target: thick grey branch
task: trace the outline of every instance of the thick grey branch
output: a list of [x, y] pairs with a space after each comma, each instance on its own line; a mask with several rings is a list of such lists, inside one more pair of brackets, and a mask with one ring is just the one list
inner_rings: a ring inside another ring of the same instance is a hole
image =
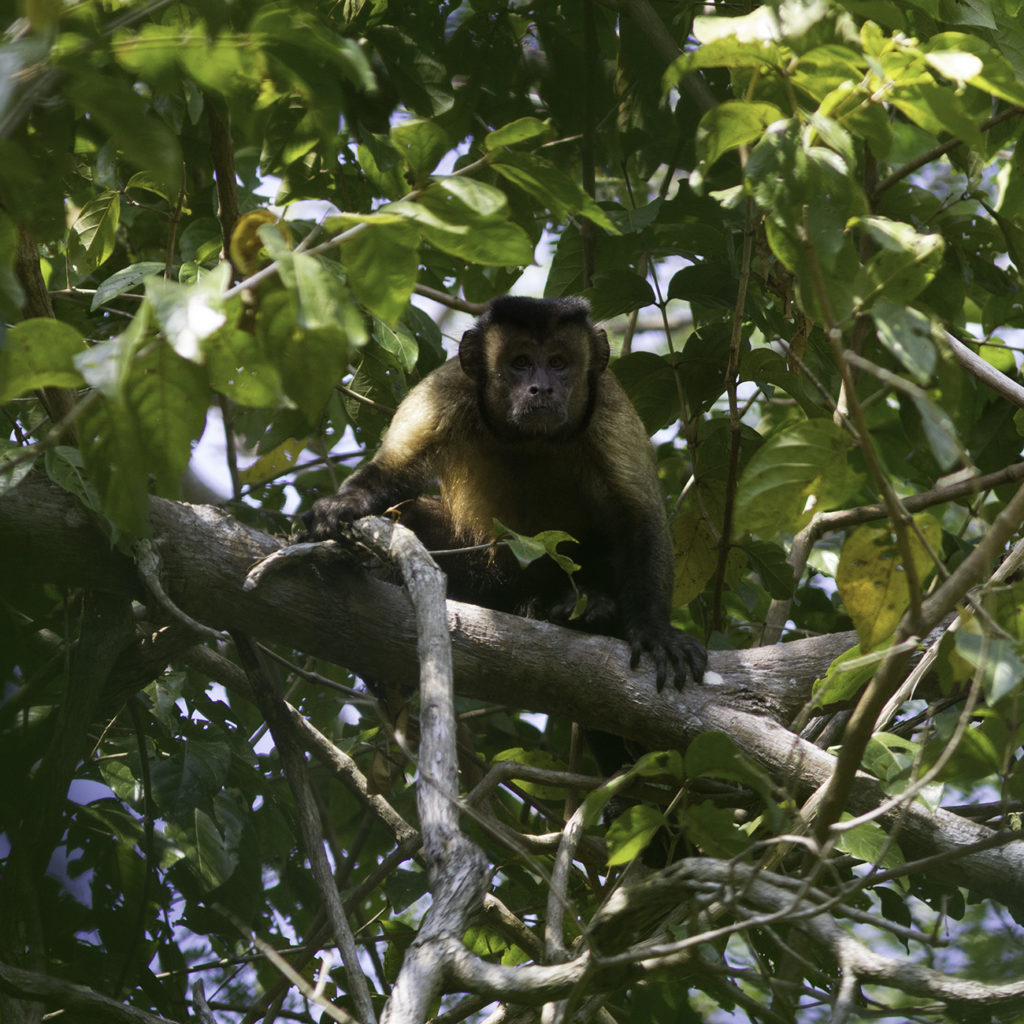
[[[854, 640], [846, 634], [745, 651], [712, 653], [710, 683], [657, 693], [649, 666], [631, 672], [626, 644], [455, 602], [447, 602], [455, 675], [459, 693], [523, 708], [576, 719], [588, 727], [615, 731], [655, 748], [682, 747], [703, 731], [723, 732], [772, 775], [804, 798], [831, 776], [836, 759], [795, 736], [781, 725], [807, 699], [812, 681]], [[232, 628], [337, 662], [360, 674], [415, 685], [419, 676], [415, 631], [408, 594], [350, 567], [316, 572], [302, 567], [273, 575], [252, 593], [242, 589], [246, 573], [256, 561], [280, 547], [274, 538], [244, 526], [215, 509], [153, 499], [151, 517], [161, 548], [164, 587], [177, 605], [193, 617], [217, 628]], [[136, 592], [138, 585], [130, 561], [113, 552], [73, 497], [43, 481], [28, 478], [0, 500], [0, 558], [11, 573], [23, 572], [32, 580], [59, 580]], [[949, 865], [935, 862], [931, 870], [1024, 913], [1024, 841], [969, 854]], [[881, 824], [900, 827], [898, 840], [908, 858], [951, 854], [994, 835], [989, 829], [941, 809], [933, 815], [913, 805], [904, 814], [893, 814]], [[876, 780], [857, 774], [846, 808], [856, 814], [873, 809], [885, 798]]]
[[457, 749], [451, 645], [446, 615], [445, 578], [411, 530], [384, 519], [369, 519], [352, 525], [356, 536], [382, 558], [399, 568], [415, 609], [420, 685], [420, 738], [417, 795], [423, 850], [429, 872], [433, 901], [418, 934], [406, 955], [381, 1021], [389, 1024], [418, 1024], [426, 1018], [431, 1005], [442, 991], [447, 966], [440, 940], [447, 936], [461, 938], [473, 913], [480, 907], [488, 879], [487, 864], [483, 854], [459, 829]]

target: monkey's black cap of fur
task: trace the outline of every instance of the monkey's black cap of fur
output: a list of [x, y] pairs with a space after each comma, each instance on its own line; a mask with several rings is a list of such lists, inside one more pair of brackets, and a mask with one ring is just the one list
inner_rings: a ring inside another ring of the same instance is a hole
[[486, 311], [478, 322], [482, 326], [492, 323], [505, 323], [528, 327], [548, 327], [557, 323], [575, 320], [586, 320], [590, 311], [589, 301], [582, 297], [540, 298], [506, 295], [491, 300]]

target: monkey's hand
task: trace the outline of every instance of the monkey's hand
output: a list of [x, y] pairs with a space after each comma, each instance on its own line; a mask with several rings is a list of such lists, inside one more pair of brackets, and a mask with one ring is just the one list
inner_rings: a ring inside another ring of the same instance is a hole
[[707, 653], [700, 643], [681, 631], [671, 626], [656, 627], [647, 623], [630, 627], [627, 631], [627, 639], [631, 647], [631, 668], [636, 669], [643, 654], [649, 654], [654, 662], [658, 692], [664, 688], [666, 681], [670, 677], [676, 689], [682, 689], [688, 677], [698, 683], [702, 681], [707, 664]]
[[533, 607], [525, 613], [529, 617], [540, 618], [585, 632], [606, 635], [614, 635], [617, 618], [617, 607], [613, 597], [596, 590], [586, 588], [583, 592], [586, 598], [585, 606], [581, 614], [573, 616], [579, 597], [577, 591], [570, 592], [561, 600], [547, 607]]
[[371, 496], [367, 492], [349, 487], [345, 492], [321, 498], [301, 517], [306, 537], [313, 542], [339, 538], [339, 524], [353, 521], [368, 515], [374, 514], [377, 510], [370, 500]]

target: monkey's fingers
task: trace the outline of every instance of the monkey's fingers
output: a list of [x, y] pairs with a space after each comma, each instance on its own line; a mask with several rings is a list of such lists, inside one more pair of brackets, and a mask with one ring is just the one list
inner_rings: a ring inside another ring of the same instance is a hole
[[676, 638], [676, 649], [679, 653], [684, 667], [684, 679], [680, 682], [677, 676], [677, 688], [681, 688], [686, 674], [698, 684], [702, 682], [708, 663], [708, 654], [704, 647], [690, 636], [677, 631]]
[[654, 663], [656, 675], [656, 686], [659, 693], [663, 690], [668, 674], [669, 657], [667, 644], [646, 632], [642, 632], [631, 638], [631, 652], [630, 667], [634, 670], [639, 666], [641, 658], [645, 654], [649, 655]]
[[301, 516], [305, 535], [309, 540], [318, 541], [337, 539], [340, 535], [340, 524], [346, 522], [350, 522], [366, 514], [350, 500], [338, 495], [332, 495], [317, 500], [310, 509]]
[[674, 687], [681, 690], [689, 678], [698, 683], [702, 681], [707, 662], [707, 654], [702, 645], [687, 635], [674, 628], [663, 634], [652, 634], [646, 631], [639, 633], [631, 638], [631, 668], [636, 669], [643, 654], [649, 654], [654, 662], [656, 674], [656, 685], [659, 692], [663, 690], [670, 673]]

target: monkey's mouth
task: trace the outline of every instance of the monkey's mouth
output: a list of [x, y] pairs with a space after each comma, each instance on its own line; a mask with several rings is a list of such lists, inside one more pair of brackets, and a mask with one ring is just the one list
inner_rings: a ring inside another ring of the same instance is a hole
[[522, 431], [533, 433], [546, 433], [557, 429], [568, 423], [565, 408], [558, 404], [543, 402], [537, 402], [518, 406], [514, 409], [510, 418], [513, 425]]

